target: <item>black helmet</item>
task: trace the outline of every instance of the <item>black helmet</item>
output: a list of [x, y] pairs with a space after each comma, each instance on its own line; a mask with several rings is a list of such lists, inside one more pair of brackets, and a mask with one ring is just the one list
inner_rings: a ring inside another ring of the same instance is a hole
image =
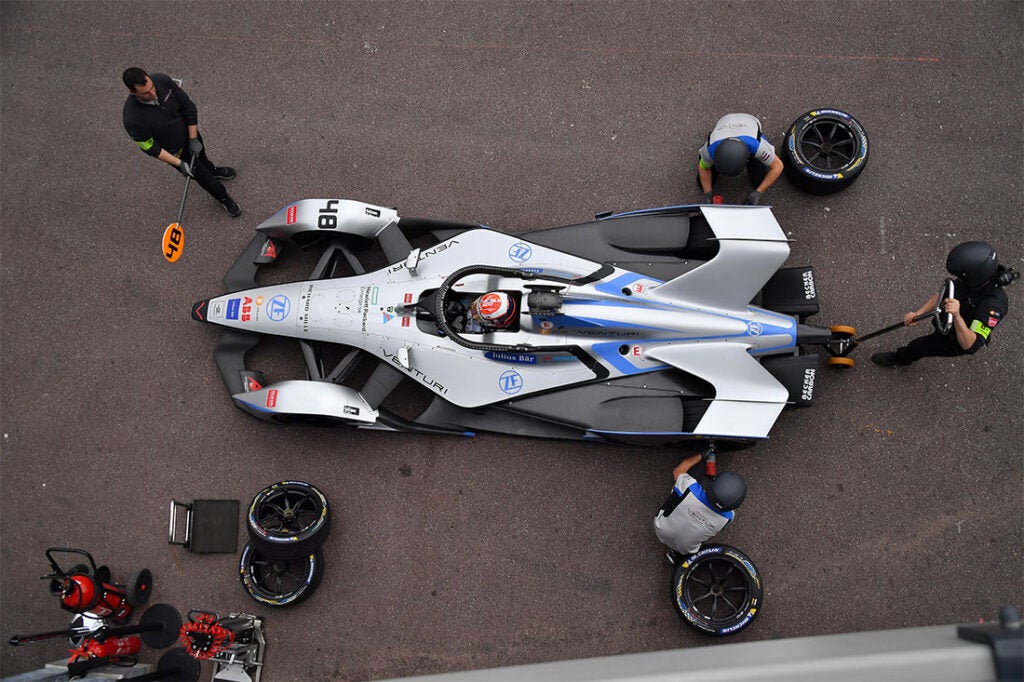
[[714, 479], [706, 491], [709, 502], [719, 511], [728, 511], [738, 508], [746, 497], [746, 483], [742, 476], [733, 472], [723, 472]]
[[997, 272], [999, 265], [994, 248], [990, 244], [980, 241], [971, 241], [962, 243], [952, 249], [947, 256], [946, 267], [948, 272], [963, 282], [966, 287], [973, 289], [979, 288], [988, 282]]
[[735, 176], [741, 173], [750, 157], [750, 152], [746, 144], [736, 138], [728, 138], [719, 143], [714, 152], [714, 165], [722, 175], [729, 177]]

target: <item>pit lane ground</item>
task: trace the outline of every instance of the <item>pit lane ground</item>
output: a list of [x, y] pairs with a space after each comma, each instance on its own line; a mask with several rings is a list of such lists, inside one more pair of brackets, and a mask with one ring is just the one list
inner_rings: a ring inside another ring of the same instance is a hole
[[[683, 626], [668, 599], [670, 572], [650, 525], [683, 451], [531, 441], [484, 435], [470, 439], [272, 426], [232, 408], [212, 362], [216, 331], [189, 320], [190, 303], [222, 291], [220, 280], [259, 222], [298, 197], [343, 197], [399, 207], [400, 214], [484, 223], [513, 233], [584, 221], [595, 214], [694, 201], [695, 150], [719, 115], [735, 110], [757, 114], [775, 143], [796, 116], [822, 105], [851, 111], [868, 129], [872, 155], [862, 178], [849, 190], [828, 198], [803, 196], [782, 180], [765, 196], [793, 242], [790, 264], [814, 264], [824, 309], [812, 322], [875, 329], [897, 320], [936, 290], [948, 248], [967, 239], [989, 239], [1007, 263], [1022, 266], [1022, 4], [1017, 2], [503, 3], [269, 3], [0, 2], [1, 330], [3, 384], [0, 427], [0, 636], [51, 629], [68, 622], [41, 580], [46, 546], [87, 548], [121, 580], [143, 564], [156, 574], [155, 599], [188, 609], [257, 611], [267, 617], [267, 680], [368, 679], [714, 644]], [[976, 356], [886, 372], [868, 363], [870, 353], [911, 337], [903, 331], [859, 348], [853, 372], [823, 374], [814, 407], [784, 414], [768, 443], [719, 459], [748, 478], [751, 492], [736, 521], [719, 538], [752, 556], [766, 579], [765, 610], [738, 641], [993, 619], [1001, 603], [1023, 606], [1022, 337], [1017, 288], [992, 346]], [[250, 498], [260, 487], [285, 478], [311, 481], [327, 493], [335, 512], [324, 583], [311, 600], [293, 609], [267, 610], [248, 599], [237, 580], [237, 555], [192, 555], [165, 542], [169, 498]], [[177, 215], [181, 178], [138, 152], [121, 129], [122, 70], [131, 64], [179, 77], [200, 107], [200, 122], [212, 159], [239, 169], [229, 188], [245, 212], [235, 221], [195, 187], [185, 212], [186, 253], [174, 266], [159, 256], [160, 234]], [[0, 675], [18, 673], [66, 655], [61, 642], [0, 649]], [[746, 189], [736, 183], [726, 197], [738, 202]]]

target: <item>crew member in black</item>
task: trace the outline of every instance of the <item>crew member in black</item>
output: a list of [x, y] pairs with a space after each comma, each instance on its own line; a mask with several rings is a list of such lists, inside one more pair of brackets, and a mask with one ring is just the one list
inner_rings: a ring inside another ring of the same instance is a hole
[[141, 150], [175, 168], [184, 175], [192, 176], [200, 186], [221, 203], [230, 216], [237, 217], [241, 212], [240, 207], [228, 194], [221, 181], [233, 179], [237, 173], [232, 167], [217, 167], [208, 159], [198, 127], [197, 107], [181, 87], [167, 75], [158, 73], [150, 75], [141, 68], [131, 67], [123, 72], [123, 82], [130, 92], [123, 108], [123, 126]]
[[[1014, 271], [999, 264], [992, 246], [985, 242], [974, 241], [963, 243], [954, 248], [947, 257], [947, 271], [955, 277], [953, 297], [941, 302], [944, 312], [952, 315], [953, 325], [949, 334], [942, 335], [938, 330], [916, 339], [894, 351], [874, 353], [871, 358], [874, 363], [886, 367], [908, 365], [924, 357], [950, 357], [975, 353], [989, 343], [991, 333], [1008, 312], [1008, 296], [1002, 288], [1017, 279]], [[935, 309], [938, 302], [936, 294], [919, 309], [905, 314], [904, 324], [910, 326], [918, 324], [913, 318]]]

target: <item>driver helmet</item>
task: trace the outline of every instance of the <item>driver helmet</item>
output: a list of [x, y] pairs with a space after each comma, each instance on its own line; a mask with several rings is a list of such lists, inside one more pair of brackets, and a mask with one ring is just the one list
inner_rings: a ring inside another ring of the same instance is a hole
[[750, 157], [750, 151], [745, 143], [736, 138], [728, 138], [719, 143], [715, 150], [713, 157], [714, 161], [714, 167], [718, 169], [720, 174], [731, 178], [741, 173]]
[[510, 295], [503, 292], [489, 292], [475, 299], [471, 306], [471, 315], [477, 320], [495, 326], [504, 326], [510, 323], [516, 314], [516, 305], [514, 300]]
[[707, 498], [714, 508], [720, 511], [729, 511], [738, 508], [746, 497], [746, 483], [742, 476], [734, 472], [723, 472], [714, 479], [706, 488]]
[[994, 248], [986, 242], [980, 241], [968, 241], [960, 244], [952, 249], [947, 256], [946, 267], [948, 272], [959, 280], [970, 289], [977, 289], [989, 282], [999, 269], [999, 265]]

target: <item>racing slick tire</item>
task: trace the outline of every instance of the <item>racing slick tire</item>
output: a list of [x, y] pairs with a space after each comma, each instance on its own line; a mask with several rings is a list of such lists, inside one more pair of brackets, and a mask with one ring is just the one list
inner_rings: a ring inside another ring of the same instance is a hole
[[331, 523], [331, 514], [327, 500], [323, 493], [309, 483], [297, 481], [283, 481], [268, 486], [255, 495], [250, 504], [247, 519], [247, 524], [250, 541], [256, 549], [268, 557], [286, 559], [308, 556], [312, 552], [320, 548], [329, 535]]
[[828, 366], [839, 369], [848, 369], [854, 367], [855, 363], [854, 359], [852, 358], [841, 356], [837, 356], [828, 358]]
[[798, 188], [810, 194], [827, 195], [841, 191], [857, 180], [866, 165], [869, 154], [867, 134], [862, 125], [848, 113], [834, 109], [818, 109], [807, 112], [793, 122], [783, 139], [782, 153], [786, 177]]
[[830, 331], [835, 334], [844, 334], [852, 337], [856, 336], [856, 328], [851, 326], [841, 325], [835, 325], [830, 327]]
[[242, 553], [239, 566], [240, 578], [244, 588], [251, 598], [267, 606], [282, 607], [297, 604], [309, 598], [317, 589], [322, 579], [324, 571], [324, 561], [322, 553], [318, 548], [306, 555], [287, 559], [270, 557], [262, 553], [251, 543], [247, 543]]
[[699, 632], [712, 636], [725, 636], [736, 633], [749, 626], [761, 609], [763, 592], [763, 580], [751, 560], [736, 548], [719, 544], [711, 544], [678, 562], [672, 581], [672, 596], [677, 612], [686, 623]]

